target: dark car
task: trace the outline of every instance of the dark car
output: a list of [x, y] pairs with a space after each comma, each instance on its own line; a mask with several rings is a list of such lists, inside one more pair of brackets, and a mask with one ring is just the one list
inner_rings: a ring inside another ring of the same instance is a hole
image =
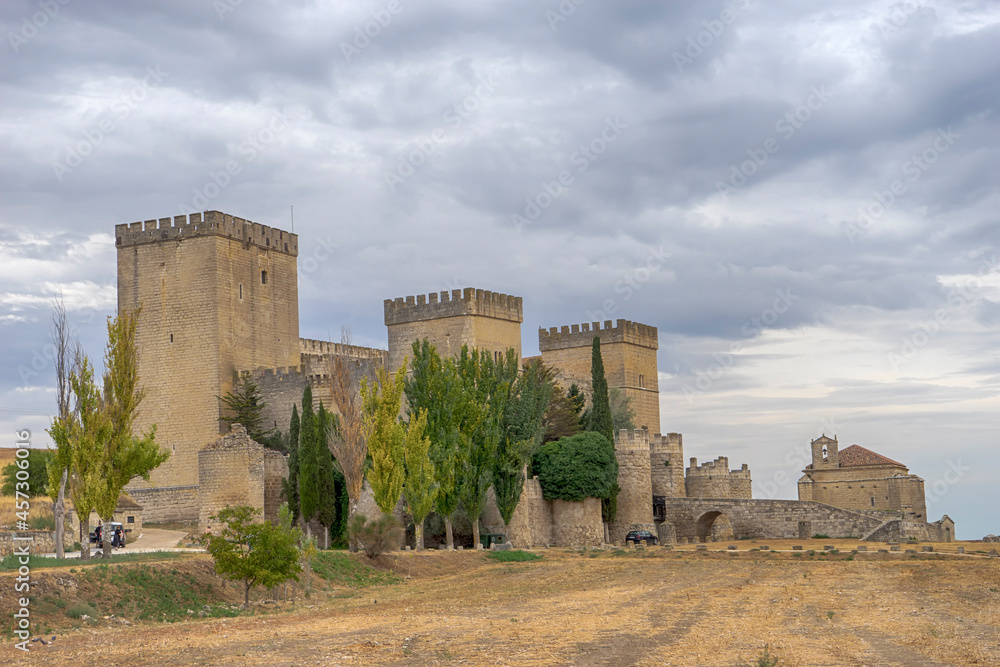
[[[125, 532], [121, 523], [114, 522], [110, 524], [112, 532], [112, 536], [111, 543], [113, 548], [124, 548], [126, 543]], [[95, 544], [98, 549], [103, 549], [104, 526], [98, 526], [95, 531], [91, 531], [89, 536], [90, 542]]]
[[630, 543], [635, 544], [644, 543], [647, 545], [654, 545], [658, 544], [658, 537], [650, 531], [646, 530], [634, 530], [627, 533], [625, 540], [626, 545]]

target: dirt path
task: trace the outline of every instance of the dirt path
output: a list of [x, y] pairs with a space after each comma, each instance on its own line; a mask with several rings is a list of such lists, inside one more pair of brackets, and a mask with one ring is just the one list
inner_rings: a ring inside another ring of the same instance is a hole
[[195, 620], [171, 624], [102, 625], [61, 635], [51, 646], [36, 646], [29, 657], [0, 646], [0, 664], [75, 665], [98, 656], [108, 665], [608, 665], [750, 665], [766, 646], [783, 664], [821, 666], [1000, 665], [1000, 569], [989, 559], [927, 558], [901, 559], [875, 554], [837, 560], [762, 553], [684, 552], [648, 549], [643, 552], [585, 554], [549, 549], [538, 562], [499, 564], [476, 552], [395, 554], [395, 570], [411, 576], [400, 585], [360, 589], [337, 589], [328, 598], [297, 602], [294, 610], [240, 618]]

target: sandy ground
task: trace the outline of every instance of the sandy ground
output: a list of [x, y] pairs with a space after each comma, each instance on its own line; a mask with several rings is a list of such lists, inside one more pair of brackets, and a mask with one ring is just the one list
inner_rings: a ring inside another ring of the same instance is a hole
[[539, 550], [541, 562], [501, 564], [475, 552], [402, 553], [389, 557], [394, 569], [406, 578], [404, 584], [358, 590], [336, 589], [327, 598], [296, 602], [293, 608], [251, 617], [197, 620], [167, 625], [104, 626], [71, 632], [25, 656], [7, 646], [0, 648], [0, 664], [69, 665], [96, 658], [108, 665], [693, 665], [750, 665], [767, 644], [784, 666], [999, 665], [1000, 657], [1000, 560], [977, 555], [857, 554], [851, 558], [818, 556], [825, 541], [794, 541], [818, 552], [815, 556], [749, 551], [752, 545], [740, 542], [734, 555], [724, 543], [709, 545], [709, 551], [653, 548], [584, 554], [560, 549]]

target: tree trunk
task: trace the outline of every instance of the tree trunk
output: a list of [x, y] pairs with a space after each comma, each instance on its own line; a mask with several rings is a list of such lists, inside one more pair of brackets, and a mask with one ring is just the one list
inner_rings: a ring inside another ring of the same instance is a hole
[[477, 518], [471, 521], [473, 530], [473, 549], [479, 549], [481, 545], [481, 539], [479, 519]]
[[603, 525], [604, 531], [604, 540], [605, 544], [611, 544], [610, 535], [609, 525], [606, 521]]
[[114, 538], [114, 530], [111, 526], [113, 516], [109, 518], [103, 519], [103, 526], [101, 538], [103, 543], [102, 559], [110, 559], [112, 552], [112, 542]]
[[[348, 520], [347, 525], [351, 526], [351, 520], [357, 512], [358, 506], [358, 500], [349, 497]], [[348, 544], [349, 552], [353, 553], [358, 551], [358, 546], [356, 541], [348, 529]]]
[[454, 550], [453, 528], [452, 523], [450, 517], [446, 516], [445, 515], [444, 519], [446, 531], [446, 546], [447, 550]]
[[81, 546], [81, 560], [90, 560], [89, 526], [89, 516], [85, 519], [78, 514], [79, 522], [79, 538]]
[[247, 580], [245, 580], [245, 594], [244, 609], [247, 610], [249, 609], [249, 602], [250, 582]]
[[64, 530], [65, 532], [65, 506], [64, 501], [65, 489], [67, 481], [68, 469], [64, 469], [61, 479], [57, 500], [54, 506], [55, 528], [55, 539], [56, 555], [57, 559], [65, 559]]
[[422, 521], [418, 523], [415, 522], [415, 551], [421, 551], [423, 548], [423, 523]]
[[325, 549], [330, 550], [330, 526], [324, 526], [325, 536]]

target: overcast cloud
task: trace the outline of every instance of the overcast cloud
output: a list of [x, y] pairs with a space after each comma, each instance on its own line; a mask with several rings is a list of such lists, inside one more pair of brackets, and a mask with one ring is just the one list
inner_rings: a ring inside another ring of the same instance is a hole
[[[292, 205], [299, 246], [301, 336], [336, 339], [347, 324], [360, 344], [385, 347], [382, 299], [470, 286], [524, 297], [524, 354], [537, 353], [537, 328], [623, 317], [658, 327], [662, 426], [684, 434], [687, 455], [750, 463], [757, 497], [795, 498], [801, 450], [823, 432], [902, 461], [927, 482], [931, 520], [949, 513], [964, 539], [1000, 532], [996, 513], [1000, 295], [996, 250], [1000, 147], [1000, 7], [994, 2], [698, 2], [311, 2], [21, 2], [0, 4], [6, 54], [0, 61], [0, 342], [0, 422], [7, 433], [28, 425], [40, 444], [54, 403], [52, 370], [44, 355], [51, 297], [61, 291], [91, 356], [101, 357], [104, 319], [117, 303], [113, 224], [214, 209], [288, 229]], [[944, 487], [945, 472], [962, 469], [960, 484]]]

